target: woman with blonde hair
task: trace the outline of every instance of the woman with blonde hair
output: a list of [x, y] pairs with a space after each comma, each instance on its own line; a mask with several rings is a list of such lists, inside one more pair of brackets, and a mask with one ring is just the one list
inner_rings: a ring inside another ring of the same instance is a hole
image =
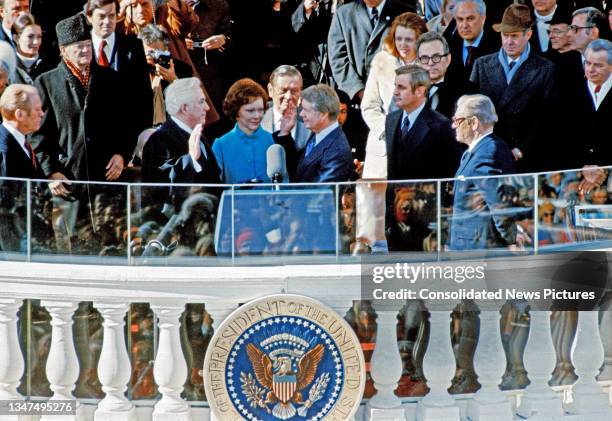
[[386, 178], [387, 174], [386, 148], [384, 135], [385, 119], [391, 105], [395, 78], [395, 68], [416, 62], [416, 41], [419, 36], [428, 31], [424, 20], [415, 13], [407, 12], [396, 17], [393, 22], [383, 44], [383, 49], [374, 56], [366, 84], [361, 106], [363, 118], [370, 130], [367, 141], [363, 178]]

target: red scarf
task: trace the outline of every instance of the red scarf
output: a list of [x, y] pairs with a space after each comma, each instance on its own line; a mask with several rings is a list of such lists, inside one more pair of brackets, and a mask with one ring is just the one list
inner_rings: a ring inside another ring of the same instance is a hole
[[70, 71], [80, 82], [85, 89], [87, 89], [89, 84], [90, 76], [90, 64], [87, 65], [85, 72], [81, 72], [80, 68], [73, 63], [69, 60], [64, 57], [64, 61]]

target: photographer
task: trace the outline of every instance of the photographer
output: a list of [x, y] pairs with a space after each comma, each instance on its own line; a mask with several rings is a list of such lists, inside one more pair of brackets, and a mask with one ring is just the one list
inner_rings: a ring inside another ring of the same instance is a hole
[[153, 125], [163, 124], [166, 120], [166, 113], [163, 94], [164, 89], [171, 83], [177, 79], [190, 77], [192, 74], [191, 67], [185, 62], [172, 58], [169, 48], [170, 39], [166, 31], [163, 27], [152, 24], [147, 24], [140, 32], [138, 36], [142, 41], [148, 65], [151, 82], [151, 88], [153, 92]]

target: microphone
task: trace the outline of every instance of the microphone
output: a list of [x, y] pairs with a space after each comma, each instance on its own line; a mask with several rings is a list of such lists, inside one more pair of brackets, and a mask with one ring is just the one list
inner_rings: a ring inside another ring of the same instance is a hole
[[273, 144], [268, 148], [266, 153], [267, 165], [267, 176], [276, 184], [281, 183], [284, 181], [288, 181], [288, 176], [286, 166], [286, 155], [283, 146], [277, 144]]
[[149, 241], [144, 250], [142, 256], [166, 256], [175, 249], [178, 244], [176, 241], [166, 246], [165, 244], [170, 240], [175, 230], [179, 224], [179, 214], [174, 214], [159, 233], [156, 239]]

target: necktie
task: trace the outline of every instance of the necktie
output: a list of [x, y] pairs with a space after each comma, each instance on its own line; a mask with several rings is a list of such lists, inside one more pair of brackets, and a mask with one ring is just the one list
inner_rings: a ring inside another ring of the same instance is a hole
[[408, 135], [408, 133], [410, 129], [410, 121], [407, 115], [403, 118], [402, 122], [401, 131], [401, 135], [402, 139], [406, 139]]
[[597, 85], [594, 90], [594, 93], [597, 94], [601, 91], [602, 85]]
[[511, 61], [509, 64], [509, 69], [512, 70], [515, 66], [516, 65], [516, 61]]
[[305, 150], [305, 156], [307, 156], [311, 153], [315, 146], [316, 141], [316, 137], [314, 133], [313, 133], [307, 143]]
[[379, 15], [378, 10], [375, 8], [372, 9], [372, 14], [370, 19], [372, 27], [373, 30], [376, 26], [378, 21]]
[[465, 69], [469, 72], [471, 72], [471, 69], [475, 60], [476, 47], [472, 46], [468, 46], [466, 47], [467, 51], [467, 55], [465, 63]]
[[32, 164], [34, 169], [37, 169], [37, 165], [35, 156], [32, 147], [26, 140], [25, 145], [29, 153]]
[[107, 67], [109, 66], [109, 62], [104, 49], [105, 48], [107, 44], [106, 40], [102, 40], [99, 47], [98, 56], [98, 63], [100, 66]]

